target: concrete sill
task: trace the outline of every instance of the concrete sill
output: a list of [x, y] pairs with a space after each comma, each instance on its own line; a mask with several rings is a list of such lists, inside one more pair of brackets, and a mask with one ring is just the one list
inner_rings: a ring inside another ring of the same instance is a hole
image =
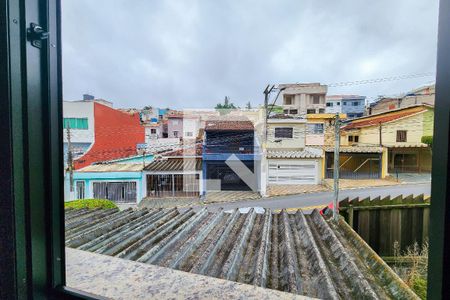
[[66, 276], [67, 286], [99, 296], [114, 299], [245, 299], [313, 299], [311, 298], [278, 291], [195, 274], [174, 270], [153, 265], [145, 264], [113, 257], [74, 249], [66, 247]]

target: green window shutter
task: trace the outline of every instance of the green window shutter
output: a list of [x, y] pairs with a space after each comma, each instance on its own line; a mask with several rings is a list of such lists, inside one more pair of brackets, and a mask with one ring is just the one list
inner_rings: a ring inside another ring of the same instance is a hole
[[78, 119], [78, 129], [88, 129], [88, 119], [86, 118], [82, 118]]
[[63, 128], [67, 129], [70, 126], [71, 129], [88, 129], [88, 119], [86, 118], [64, 118], [63, 121]]

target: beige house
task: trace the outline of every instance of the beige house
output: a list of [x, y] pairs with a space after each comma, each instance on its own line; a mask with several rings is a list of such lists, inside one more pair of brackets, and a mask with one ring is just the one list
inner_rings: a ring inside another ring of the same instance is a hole
[[325, 113], [325, 108], [326, 106], [325, 99], [327, 91], [327, 86], [319, 83], [304, 83], [300, 84], [281, 84], [277, 87], [282, 90], [280, 94], [280, 99], [282, 99], [282, 105], [284, 113], [287, 114], [297, 116], [305, 116], [306, 114]]
[[432, 105], [422, 104], [399, 109], [393, 111], [365, 117], [355, 120], [342, 128], [341, 144], [344, 146], [378, 146], [388, 149], [388, 173], [407, 172], [431, 172], [431, 150], [426, 144], [422, 143], [422, 136], [433, 136], [434, 109]]
[[267, 149], [299, 149], [305, 147], [306, 119], [280, 118], [273, 119], [269, 118], [267, 121]]
[[286, 116], [278, 118], [269, 118], [267, 122], [267, 140], [266, 157], [267, 161], [266, 168], [266, 181], [270, 191], [271, 186], [291, 185], [318, 184], [322, 181], [322, 164], [323, 150], [320, 148], [307, 147], [305, 143], [306, 139], [307, 125], [307, 120], [304, 118], [297, 118]]

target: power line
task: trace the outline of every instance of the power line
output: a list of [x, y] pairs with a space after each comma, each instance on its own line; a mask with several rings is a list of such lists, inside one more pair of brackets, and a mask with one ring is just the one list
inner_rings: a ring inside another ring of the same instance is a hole
[[401, 80], [417, 78], [428, 77], [435, 76], [435, 72], [428, 72], [424, 73], [420, 73], [404, 75], [400, 75], [388, 77], [377, 78], [373, 79], [359, 80], [345, 82], [341, 82], [328, 84], [327, 83], [328, 87], [336, 87], [347, 86], [360, 85], [378, 83], [384, 82]]

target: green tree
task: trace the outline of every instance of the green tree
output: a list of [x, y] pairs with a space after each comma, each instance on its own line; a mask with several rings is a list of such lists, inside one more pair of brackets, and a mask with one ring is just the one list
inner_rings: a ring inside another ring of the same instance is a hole
[[222, 103], [218, 103], [215, 107], [215, 109], [219, 111], [221, 115], [229, 113], [230, 110], [238, 108], [231, 102], [230, 101], [228, 96], [225, 96], [225, 98], [223, 104]]

